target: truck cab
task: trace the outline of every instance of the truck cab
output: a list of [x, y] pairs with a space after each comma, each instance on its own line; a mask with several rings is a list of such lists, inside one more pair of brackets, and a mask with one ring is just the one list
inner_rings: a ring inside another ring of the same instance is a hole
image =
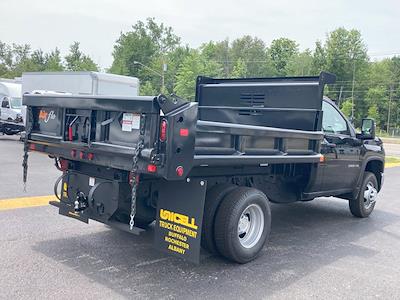
[[8, 81], [3, 81], [5, 82], [0, 81], [0, 109], [1, 113], [0, 116], [0, 120], [5, 121], [17, 121], [22, 120], [21, 114], [22, 102], [21, 88], [21, 84], [19, 83]]
[[3, 96], [1, 103], [1, 120], [6, 121], [11, 121], [22, 120], [21, 113], [22, 103], [22, 99], [16, 97], [10, 98], [6, 96]]
[[24, 124], [22, 114], [21, 112], [22, 106], [21, 84], [14, 80], [4, 80], [0, 80], [0, 132], [10, 135], [18, 133], [24, 130]]
[[[324, 96], [322, 104], [323, 117], [322, 122], [322, 129], [324, 133], [324, 138], [321, 144], [321, 152], [323, 159], [319, 165], [317, 173], [317, 178], [313, 186], [315, 192], [305, 193], [310, 199], [319, 196], [337, 196], [346, 199], [352, 199], [365, 192], [365, 205], [370, 208], [376, 202], [376, 197], [370, 197], [370, 194], [376, 195], [380, 190], [383, 184], [384, 160], [385, 154], [382, 141], [375, 134], [375, 124], [373, 119], [362, 119], [362, 132], [357, 134], [353, 125], [340, 110], [333, 101]], [[363, 180], [365, 172], [372, 173], [376, 179], [376, 184], [370, 183], [363, 187]], [[355, 212], [357, 216], [366, 216], [366, 212], [365, 214]]]

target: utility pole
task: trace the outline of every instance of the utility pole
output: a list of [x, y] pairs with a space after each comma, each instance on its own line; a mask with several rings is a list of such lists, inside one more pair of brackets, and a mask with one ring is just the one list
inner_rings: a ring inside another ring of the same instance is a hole
[[340, 91], [338, 101], [338, 107], [340, 107], [342, 93], [343, 89], [343, 84], [340, 89]]
[[167, 64], [163, 62], [162, 71], [162, 73], [158, 72], [151, 68], [146, 65], [142, 64], [141, 62], [135, 61], [134, 60], [134, 64], [140, 65], [157, 75], [161, 77], [162, 83], [161, 92], [163, 93], [165, 89], [165, 73], [167, 69]]
[[390, 90], [389, 97], [388, 108], [388, 112], [387, 129], [387, 133], [389, 134], [390, 121], [391, 107], [392, 93], [393, 89], [393, 85], [391, 85]]
[[162, 78], [162, 93], [165, 93], [165, 73], [167, 70], [167, 63], [166, 65], [165, 61], [163, 61]]
[[355, 59], [353, 62], [353, 73], [352, 90], [352, 104], [351, 119], [352, 119], [351, 121], [354, 125], [354, 108], [355, 110], [354, 101], [354, 93], [355, 77]]

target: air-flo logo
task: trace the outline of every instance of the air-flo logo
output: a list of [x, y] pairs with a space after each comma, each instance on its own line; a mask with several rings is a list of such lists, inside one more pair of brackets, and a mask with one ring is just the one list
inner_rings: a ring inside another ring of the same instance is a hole
[[39, 115], [39, 120], [41, 120], [45, 122], [46, 123], [48, 123], [49, 120], [54, 120], [56, 117], [56, 115], [54, 111], [52, 110], [49, 112], [44, 110], [40, 110]]

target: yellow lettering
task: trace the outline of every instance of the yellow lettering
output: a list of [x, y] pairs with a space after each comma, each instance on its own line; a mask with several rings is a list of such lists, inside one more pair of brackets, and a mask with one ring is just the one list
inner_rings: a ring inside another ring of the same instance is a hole
[[185, 254], [185, 252], [186, 250], [170, 244], [168, 247], [168, 251], [169, 250], [176, 252], [180, 254]]
[[189, 216], [177, 213], [162, 209], [160, 209], [160, 219], [182, 225], [190, 228], [196, 230], [198, 229], [198, 226], [196, 225], [195, 218], [189, 218]]

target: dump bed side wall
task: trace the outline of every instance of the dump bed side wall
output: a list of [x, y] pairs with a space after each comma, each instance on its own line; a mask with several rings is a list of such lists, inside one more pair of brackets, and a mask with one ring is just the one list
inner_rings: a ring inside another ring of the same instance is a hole
[[254, 79], [244, 80], [246, 79], [234, 80], [214, 79], [199, 77], [196, 93], [196, 99], [199, 103], [199, 118], [200, 120], [252, 125], [301, 130], [314, 131], [319, 131], [321, 128], [321, 112], [322, 98], [320, 77], [313, 77], [305, 79], [276, 78]]

